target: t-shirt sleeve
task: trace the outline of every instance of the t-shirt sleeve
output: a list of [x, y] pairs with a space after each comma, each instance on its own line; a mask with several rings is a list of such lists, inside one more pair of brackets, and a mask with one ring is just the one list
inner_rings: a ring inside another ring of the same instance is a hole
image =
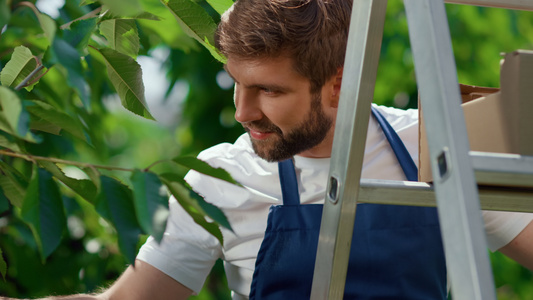
[[217, 239], [200, 226], [194, 222], [190, 216], [172, 196], [169, 202], [170, 214], [164, 236], [160, 244], [150, 236], [147, 241], [141, 248], [138, 254], [137, 259], [141, 260], [153, 266], [171, 277], [192, 290], [197, 294], [200, 292], [207, 277], [217, 259], [221, 257], [222, 253], [221, 246]]
[[485, 222], [485, 227], [489, 249], [492, 251], [496, 251], [509, 243], [533, 220], [533, 214], [529, 213], [494, 211], [483, 211], [483, 218]]

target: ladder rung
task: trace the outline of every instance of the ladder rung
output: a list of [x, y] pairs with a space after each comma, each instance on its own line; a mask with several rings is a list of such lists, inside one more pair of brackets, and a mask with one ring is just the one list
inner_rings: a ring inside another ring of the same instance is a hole
[[511, 9], [522, 10], [533, 10], [533, 5], [532, 1], [528, 0], [445, 0], [446, 3], [462, 4], [478, 6], [482, 6], [491, 7]]
[[514, 154], [493, 153], [470, 151], [470, 156], [472, 160], [472, 164], [475, 171], [476, 179], [479, 184], [492, 185], [513, 186], [533, 188], [533, 156], [525, 156]]
[[[432, 207], [436, 207], [436, 200], [433, 185], [422, 182], [401, 181], [366, 179], [361, 180], [358, 202], [363, 203], [422, 206]], [[481, 209], [486, 210], [510, 211], [523, 212], [533, 212], [533, 189], [508, 188], [504, 187], [486, 186], [479, 186], [479, 193]]]

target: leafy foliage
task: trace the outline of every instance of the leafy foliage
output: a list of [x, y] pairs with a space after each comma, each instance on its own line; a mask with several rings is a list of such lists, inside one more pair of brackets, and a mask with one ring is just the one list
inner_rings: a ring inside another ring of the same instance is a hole
[[[143, 131], [138, 126], [150, 129], [157, 139], [166, 129], [155, 123], [146, 98], [142, 68], [136, 59], [162, 47], [182, 53], [197, 48], [191, 40], [196, 39], [216, 54], [211, 44], [215, 22], [203, 7], [192, 1], [175, 0], [159, 2], [149, 0], [123, 1], [67, 1], [54, 19], [40, 11], [34, 2], [1, 0], [0, 8], [0, 168], [0, 275], [8, 280], [0, 283], [0, 294], [22, 297], [90, 290], [100, 285], [110, 274], [107, 266], [112, 266], [115, 276], [122, 272], [124, 262], [133, 263], [140, 244], [148, 233], [161, 241], [169, 213], [168, 198], [170, 194], [186, 205], [193, 218], [222, 241], [219, 225], [230, 227], [224, 214], [192, 191], [182, 178], [188, 166], [179, 166], [168, 159], [166, 164], [159, 160], [166, 157], [176, 157], [179, 147], [161, 157], [162, 149], [143, 151], [144, 161], [135, 160], [115, 166], [111, 164], [119, 153], [136, 146], [126, 140], [117, 149], [114, 123], [127, 127], [127, 135]], [[203, 164], [200, 171], [234, 182], [228, 174]], [[41, 285], [29, 270], [42, 276], [58, 274], [58, 285], [46, 279]], [[116, 94], [123, 108], [133, 114], [118, 112], [109, 103]], [[180, 10], [181, 5], [191, 7], [191, 16]], [[199, 11], [206, 23], [194, 22]], [[59, 274], [57, 266], [69, 264]], [[159, 22], [165, 22], [168, 28], [161, 30]], [[77, 255], [74, 248], [86, 249]], [[139, 169], [139, 163], [151, 166]], [[27, 259], [38, 254], [39, 260]]]
[[[213, 47], [212, 35], [221, 13], [232, 4], [232, 0], [80, 0], [66, 1], [56, 16], [50, 16], [36, 9], [35, 1], [0, 0], [0, 273], [5, 281], [0, 280], [0, 296], [33, 297], [91, 291], [114, 280], [133, 259], [138, 248], [148, 234], [161, 238], [168, 213], [167, 194], [173, 195], [195, 221], [221, 240], [219, 225], [230, 227], [222, 212], [193, 192], [183, 180], [183, 173], [190, 168], [234, 183], [221, 169], [213, 169], [193, 157], [197, 152], [216, 143], [234, 140], [243, 131], [233, 120], [232, 90], [216, 82], [224, 73], [220, 63], [225, 60]], [[465, 84], [498, 86], [500, 53], [533, 46], [533, 18], [531, 13], [448, 4], [447, 8], [460, 81]], [[389, 1], [375, 99], [380, 104], [403, 107], [416, 107], [417, 100], [416, 84], [405, 16], [401, 1]], [[497, 253], [492, 256], [499, 299], [525, 299], [531, 297], [531, 273]], [[158, 104], [165, 108], [180, 106], [169, 125], [157, 124], [158, 116], [142, 62], [146, 58], [159, 59], [170, 85], [164, 87], [165, 102]], [[229, 299], [221, 264], [217, 263], [199, 299]], [[173, 102], [178, 96], [181, 88], [181, 100]]]

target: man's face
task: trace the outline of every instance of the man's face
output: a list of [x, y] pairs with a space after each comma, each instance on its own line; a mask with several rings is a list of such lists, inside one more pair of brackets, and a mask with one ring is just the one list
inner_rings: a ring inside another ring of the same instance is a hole
[[261, 157], [268, 161], [280, 161], [291, 157], [297, 154], [310, 157], [329, 157], [331, 150], [331, 145], [336, 107], [332, 108], [330, 102], [331, 82], [327, 83], [318, 94], [310, 94], [310, 81], [294, 71], [290, 59], [283, 57], [269, 59], [247, 60], [228, 59], [226, 68], [235, 81], [235, 102], [236, 110], [235, 117], [243, 126], [250, 136], [254, 150]]

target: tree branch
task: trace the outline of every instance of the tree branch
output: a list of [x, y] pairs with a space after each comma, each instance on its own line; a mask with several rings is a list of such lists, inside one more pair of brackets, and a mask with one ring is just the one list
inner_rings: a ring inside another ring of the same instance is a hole
[[112, 170], [119, 171], [132, 172], [135, 170], [131, 169], [118, 167], [92, 164], [65, 160], [56, 158], [37, 156], [32, 155], [13, 152], [0, 149], [0, 155], [3, 155], [13, 157], [21, 158], [31, 162], [35, 163], [35, 161], [45, 161], [70, 165], [76, 166], [84, 168], [84, 167], [100, 169]]
[[21, 82], [21, 83], [15, 87], [15, 91], [16, 89], [17, 91], [23, 88], [28, 85], [28, 82], [39, 72], [44, 68], [44, 65], [40, 64]]
[[71, 24], [77, 21], [87, 19], [94, 17], [96, 17], [100, 12], [102, 8], [103, 7], [98, 7], [92, 11], [78, 18], [71, 21], [60, 26], [60, 29], [65, 30], [63, 29], [68, 29]]

